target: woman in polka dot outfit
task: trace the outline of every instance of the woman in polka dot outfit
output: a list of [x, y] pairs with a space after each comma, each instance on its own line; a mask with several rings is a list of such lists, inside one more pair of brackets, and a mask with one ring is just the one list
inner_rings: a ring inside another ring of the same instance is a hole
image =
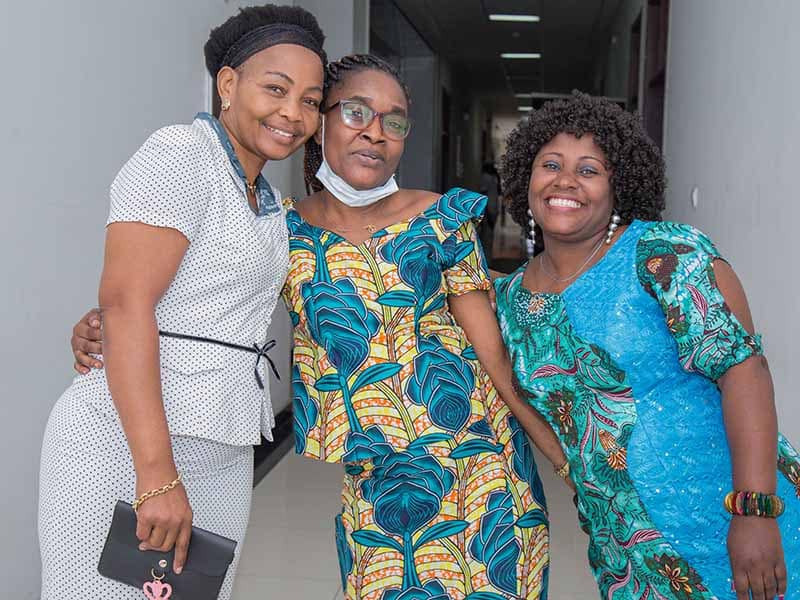
[[[322, 49], [324, 37], [313, 15], [299, 8], [270, 6], [245, 9], [212, 32], [205, 49], [207, 68], [216, 80], [222, 103], [220, 119], [200, 113], [191, 125], [174, 125], [155, 132], [120, 171], [111, 188], [111, 204], [99, 298], [104, 313], [104, 368], [77, 378], [53, 407], [42, 446], [39, 530], [42, 561], [42, 599], [140, 598], [142, 591], [100, 576], [96, 569], [117, 499], [131, 500], [180, 479], [170, 491], [148, 499], [139, 507], [137, 534], [143, 549], [176, 550], [172, 571], [179, 574], [185, 561], [192, 523], [238, 541], [240, 547], [248, 520], [252, 482], [252, 445], [267, 437], [274, 423], [265, 378], [267, 330], [288, 266], [288, 237], [279, 193], [259, 175], [267, 160], [283, 160], [303, 145], [318, 127], [325, 55]], [[233, 561], [219, 598], [229, 599], [237, 560]]]

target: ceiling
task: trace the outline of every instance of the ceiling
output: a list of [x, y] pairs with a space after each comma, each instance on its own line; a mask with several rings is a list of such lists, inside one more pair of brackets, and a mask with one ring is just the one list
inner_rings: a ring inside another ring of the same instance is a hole
[[[610, 29], [622, 0], [392, 0], [434, 52], [447, 60], [452, 65], [455, 83], [462, 88], [467, 84], [471, 90], [495, 99], [495, 108], [516, 106], [513, 93], [567, 93], [576, 88], [593, 93], [594, 65], [599, 54], [607, 52]], [[539, 23], [489, 22], [488, 14], [536, 14], [541, 18]], [[501, 59], [500, 54], [506, 52], [540, 52], [542, 59]]]

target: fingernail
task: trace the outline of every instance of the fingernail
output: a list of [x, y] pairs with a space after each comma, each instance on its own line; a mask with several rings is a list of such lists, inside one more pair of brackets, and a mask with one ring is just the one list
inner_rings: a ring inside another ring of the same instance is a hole
[[735, 592], [735, 585], [732, 581], [731, 583], [730, 590], [731, 592]]
[[99, 327], [100, 323], [98, 322], [100, 321], [94, 320], [90, 322], [90, 324], [91, 326], [97, 328], [95, 327]]
[[101, 366], [102, 365], [98, 362], [95, 362], [94, 365], [95, 368], [100, 368]]
[[174, 570], [175, 573], [177, 574], [181, 574], [183, 566], [176, 566]]
[[786, 595], [782, 594], [778, 596], [778, 600], [785, 600], [785, 596]]
[[144, 551], [147, 550], [147, 546], [143, 543], [139, 545], [139, 549], [140, 551]]

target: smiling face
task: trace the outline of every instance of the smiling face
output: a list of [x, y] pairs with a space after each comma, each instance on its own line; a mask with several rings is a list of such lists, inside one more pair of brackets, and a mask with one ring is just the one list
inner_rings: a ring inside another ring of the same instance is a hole
[[239, 69], [223, 68], [218, 75], [218, 88], [221, 98], [230, 100], [230, 108], [222, 113], [221, 120], [232, 137], [237, 153], [244, 162], [255, 161], [282, 160], [299, 148], [317, 129], [319, 122], [319, 106], [322, 98], [323, 66], [317, 54], [303, 47], [289, 44], [281, 44], [263, 50], [250, 57]]
[[[370, 189], [384, 185], [396, 171], [404, 149], [404, 141], [387, 137], [377, 115], [366, 129], [356, 130], [344, 123], [339, 104], [324, 115], [324, 149], [325, 157], [332, 170], [354, 188], [358, 190]], [[373, 69], [367, 69], [349, 74], [341, 83], [332, 89], [326, 104], [330, 106], [345, 100], [356, 100], [364, 104], [377, 113], [407, 115], [408, 105], [405, 94], [399, 83], [389, 74]], [[322, 136], [318, 133], [317, 141], [322, 143]]]
[[570, 133], [560, 133], [542, 147], [534, 159], [529, 185], [528, 202], [536, 223], [540, 225], [545, 236], [550, 236], [566, 241], [583, 241], [605, 231], [608, 225], [613, 208], [613, 191], [610, 180], [610, 172], [605, 155], [595, 142], [591, 134], [586, 134], [579, 138]]

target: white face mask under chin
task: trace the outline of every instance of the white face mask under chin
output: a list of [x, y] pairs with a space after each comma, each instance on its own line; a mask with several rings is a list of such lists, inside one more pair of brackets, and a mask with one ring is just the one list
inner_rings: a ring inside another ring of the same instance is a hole
[[324, 128], [325, 117], [322, 119], [322, 163], [316, 173], [316, 177], [331, 194], [344, 204], [351, 207], [363, 207], [368, 206], [394, 193], [399, 190], [394, 174], [381, 186], [365, 190], [356, 190], [330, 168], [325, 156], [325, 135]]

